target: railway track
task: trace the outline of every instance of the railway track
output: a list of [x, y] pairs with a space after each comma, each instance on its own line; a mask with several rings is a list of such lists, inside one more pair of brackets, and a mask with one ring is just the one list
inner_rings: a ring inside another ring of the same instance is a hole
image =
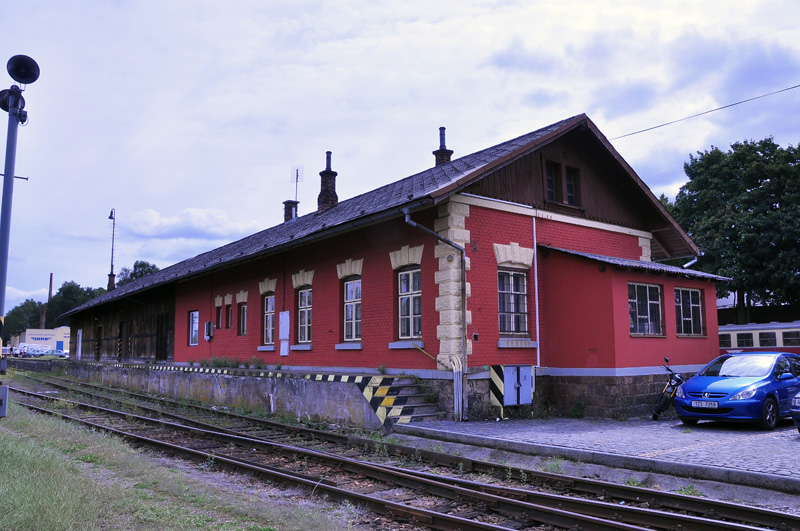
[[[285, 425], [150, 396], [49, 379], [33, 379], [47, 394], [19, 391], [20, 402], [42, 412], [60, 415], [96, 428], [110, 429], [126, 438], [197, 458], [244, 469], [281, 481], [297, 483], [332, 497], [366, 505], [376, 512], [400, 520], [407, 519], [438, 529], [800, 529], [800, 518], [746, 506], [530, 470], [518, 469], [343, 435]], [[59, 393], [91, 398], [103, 406], [53, 397], [54, 385]]]

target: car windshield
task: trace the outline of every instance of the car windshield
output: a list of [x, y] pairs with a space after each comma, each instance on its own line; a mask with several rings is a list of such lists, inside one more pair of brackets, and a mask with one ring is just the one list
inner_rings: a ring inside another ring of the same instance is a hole
[[748, 355], [741, 355], [739, 356], [723, 356], [715, 360], [708, 366], [700, 372], [701, 375], [708, 376], [735, 377], [763, 377], [770, 373], [774, 360], [774, 356]]

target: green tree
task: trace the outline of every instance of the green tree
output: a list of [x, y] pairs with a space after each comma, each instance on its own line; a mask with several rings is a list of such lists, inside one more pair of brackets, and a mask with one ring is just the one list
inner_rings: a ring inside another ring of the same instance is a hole
[[10, 310], [5, 316], [2, 337], [4, 345], [8, 344], [11, 336], [16, 335], [29, 328], [40, 328], [41, 311], [43, 303], [31, 299], [27, 299]]
[[159, 268], [155, 265], [143, 260], [137, 260], [134, 264], [132, 270], [124, 266], [117, 277], [116, 287], [122, 286], [140, 278], [144, 277], [159, 271]]
[[55, 328], [61, 326], [69, 325], [69, 319], [60, 317], [64, 313], [106, 292], [104, 288], [98, 288], [82, 287], [74, 281], [69, 281], [63, 283], [56, 294], [47, 302], [46, 328]]
[[723, 297], [735, 292], [739, 319], [746, 319], [746, 308], [757, 302], [768, 304], [800, 303], [800, 164], [800, 151], [794, 147], [782, 148], [770, 138], [759, 141], [735, 142], [727, 153], [715, 147], [691, 157], [683, 167], [689, 179], [676, 196], [673, 214], [678, 222], [688, 232], [705, 254], [697, 266], [704, 271], [729, 277], [732, 281], [718, 285], [718, 294]]

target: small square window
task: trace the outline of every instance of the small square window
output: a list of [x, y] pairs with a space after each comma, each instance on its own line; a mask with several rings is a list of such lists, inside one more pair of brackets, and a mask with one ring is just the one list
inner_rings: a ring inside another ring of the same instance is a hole
[[759, 332], [759, 347], [773, 347], [777, 346], [777, 337], [775, 332]]
[[630, 331], [631, 335], [648, 335], [661, 336], [664, 332], [662, 317], [662, 289], [660, 285], [633, 283], [628, 283], [629, 317]]
[[800, 331], [788, 331], [782, 333], [783, 341], [783, 346], [800, 346]]
[[719, 335], [719, 344], [720, 348], [731, 348], [732, 344], [731, 343], [731, 334], [727, 333], [722, 333], [720, 334]]
[[753, 334], [751, 333], [737, 333], [736, 335], [737, 343], [737, 347], [754, 347]]

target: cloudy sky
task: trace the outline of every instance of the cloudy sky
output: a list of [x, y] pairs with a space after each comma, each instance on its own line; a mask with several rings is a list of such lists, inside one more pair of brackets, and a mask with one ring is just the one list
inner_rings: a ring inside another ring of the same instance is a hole
[[[29, 123], [19, 131], [15, 173], [29, 180], [15, 179], [5, 312], [28, 298], [45, 301], [51, 272], [55, 290], [67, 280], [85, 287], [105, 287], [110, 266], [112, 230], [110, 210], [116, 211], [115, 272], [141, 258], [162, 267], [282, 222], [282, 201], [296, 197], [290, 168], [303, 165], [305, 178], [297, 187], [300, 215], [314, 210], [327, 149], [332, 151], [340, 201], [433, 166], [439, 126], [447, 126], [447, 146], [459, 157], [574, 115], [586, 112], [608, 139], [800, 84], [800, 3], [792, 1], [671, 1], [405, 0], [401, 2], [349, 0], [30, 0], [0, 3], [0, 63], [19, 53], [35, 58], [42, 76], [25, 90]], [[682, 166], [690, 154], [716, 146], [726, 149], [734, 142], [771, 136], [783, 146], [800, 142], [800, 88], [611, 142], [656, 194], [673, 197], [685, 179]], [[13, 84], [11, 78], [0, 72], [3, 89]]]

